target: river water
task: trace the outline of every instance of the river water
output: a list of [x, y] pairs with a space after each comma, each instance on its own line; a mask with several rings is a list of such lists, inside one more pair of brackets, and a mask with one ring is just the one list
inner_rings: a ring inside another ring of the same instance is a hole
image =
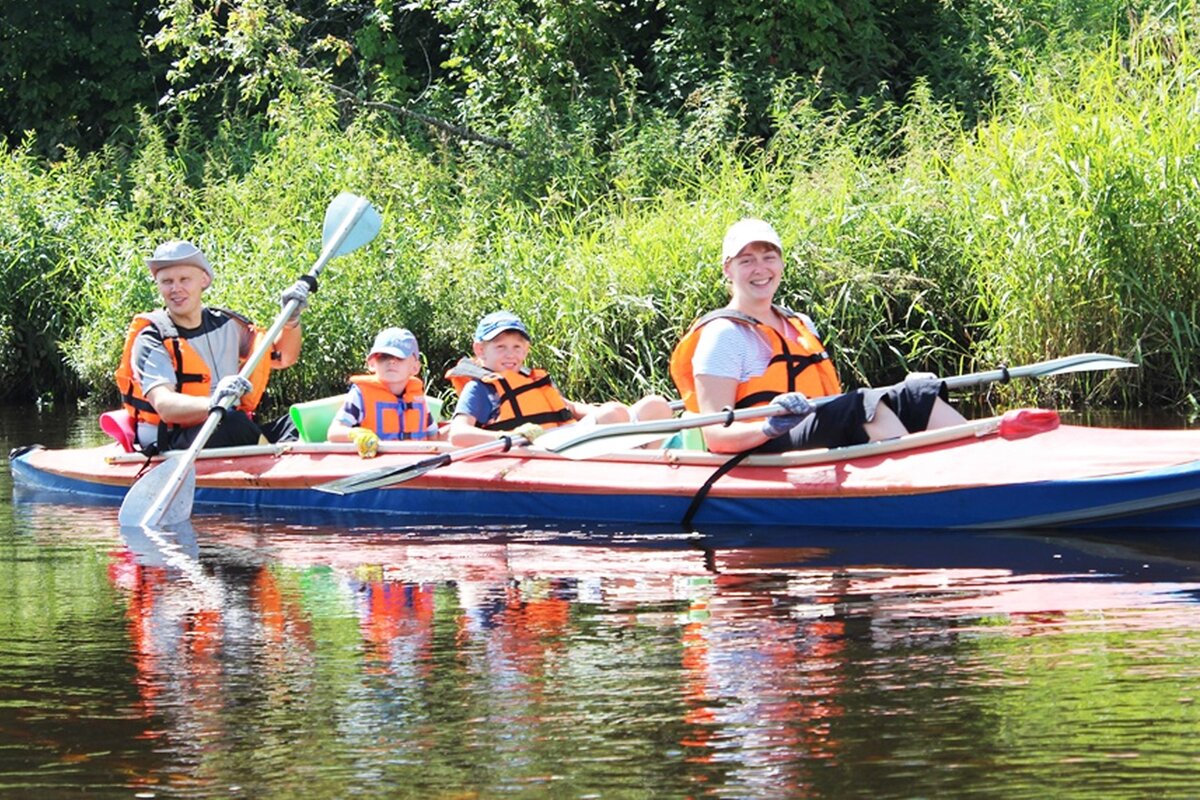
[[[696, 538], [680, 531], [562, 530], [295, 516], [194, 515], [192, 527], [157, 542], [121, 533], [114, 508], [14, 498], [6, 462], [0, 486], [0, 798], [211, 798], [849, 798], [1091, 798], [1200, 797], [1200, 535], [1127, 531], [1087, 537], [1043, 534], [723, 532]], [[36, 441], [57, 447], [98, 442], [91, 414], [0, 412], [4, 449]]]

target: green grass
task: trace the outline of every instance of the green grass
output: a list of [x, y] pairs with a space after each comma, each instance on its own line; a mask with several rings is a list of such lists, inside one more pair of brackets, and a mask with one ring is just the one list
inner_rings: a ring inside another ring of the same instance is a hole
[[[948, 374], [1096, 349], [1134, 358], [1145, 366], [1137, 373], [1080, 375], [1025, 394], [1050, 402], [1197, 405], [1200, 291], [1200, 78], [1191, 12], [1151, 19], [1131, 35], [1097, 51], [1061, 55], [1008, 74], [989, 121], [965, 132], [958, 114], [919, 90], [907, 107], [820, 111], [784, 84], [775, 97], [778, 133], [770, 142], [724, 141], [651, 112], [610, 146], [546, 140], [556, 171], [538, 177], [538, 159], [468, 145], [420, 153], [368, 118], [342, 128], [330, 102], [315, 96], [277, 114], [267, 131], [233, 124], [214, 141], [195, 142], [187, 127], [143, 119], [138, 147], [45, 165], [27, 147], [0, 152], [1, 345], [20, 355], [0, 366], [0, 390], [10, 397], [88, 391], [112, 403], [111, 375], [129, 316], [156, 302], [144, 258], [162, 238], [190, 237], [207, 251], [218, 273], [208, 300], [269, 322], [278, 310], [277, 294], [315, 261], [327, 201], [345, 189], [371, 198], [384, 217], [383, 231], [371, 246], [330, 263], [305, 318], [306, 340], [302, 362], [273, 380], [274, 400], [283, 403], [341, 391], [346, 375], [360, 370], [374, 332], [390, 324], [411, 327], [421, 342], [433, 393], [448, 393], [440, 374], [468, 349], [478, 317], [501, 307], [522, 315], [535, 335], [531, 361], [548, 369], [570, 397], [632, 399], [651, 390], [673, 394], [666, 367], [672, 346], [694, 317], [726, 301], [718, 259], [723, 228], [745, 214], [767, 217], [783, 235], [788, 265], [780, 301], [815, 317], [848, 384], [885, 383], [916, 369]], [[714, 118], [738, 113], [736, 108], [714, 108]]]

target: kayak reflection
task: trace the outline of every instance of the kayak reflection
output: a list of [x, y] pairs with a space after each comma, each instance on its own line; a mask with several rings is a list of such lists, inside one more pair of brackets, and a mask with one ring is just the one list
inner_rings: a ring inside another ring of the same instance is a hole
[[[576, 793], [630, 794], [638, 784], [664, 795], [765, 796], [838, 795], [829, 769], [843, 767], [841, 787], [862, 767], [900, 777], [922, 750], [1012, 747], [983, 710], [1000, 709], [1009, 725], [1042, 734], [1042, 745], [1064, 733], [1046, 707], [1008, 690], [1036, 678], [1058, 707], [1115, 652], [1137, 652], [1129, 637], [1154, 634], [1196, 641], [1199, 556], [1186, 537], [1048, 537], [1020, 533], [930, 534], [795, 532], [791, 543], [780, 543], [779, 531], [729, 530], [698, 537], [675, 530], [545, 529], [526, 526], [383, 525], [303, 514], [271, 517], [198, 516], [193, 530], [171, 532], [189, 563], [154, 552], [155, 540], [129, 537], [115, 525], [115, 509], [21, 504], [34, 535], [50, 540], [84, 531], [105, 547], [108, 579], [123, 607], [136, 677], [143, 736], [217, 782], [244, 752], [263, 760], [302, 757], [336, 772], [342, 788], [356, 784], [342, 763], [487, 764], [490, 772], [474, 786], [483, 797], [501, 794], [504, 786], [554, 782]], [[442, 793], [463, 785], [462, 770], [414, 769], [403, 774], [415, 791]], [[1170, 692], [1144, 694], [1137, 711], [1168, 717], [1178, 706]], [[960, 700], [930, 704], [929, 688], [941, 686]], [[215, 595], [197, 593], [198, 574], [221, 587]], [[1046, 663], [1070, 665], [1061, 675], [1028, 671]]]

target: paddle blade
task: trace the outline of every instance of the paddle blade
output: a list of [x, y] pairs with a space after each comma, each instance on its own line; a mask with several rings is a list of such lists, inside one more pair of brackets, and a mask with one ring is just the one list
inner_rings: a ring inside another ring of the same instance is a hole
[[[323, 226], [323, 242], [326, 246], [334, 240], [343, 224], [357, 214], [359, 215], [353, 226], [330, 255], [335, 256], [345, 255], [359, 248], [373, 240], [381, 229], [381, 218], [375, 208], [365, 199], [348, 192], [343, 192], [334, 198], [327, 208]], [[363, 207], [360, 215], [359, 208]]]
[[1138, 367], [1135, 363], [1120, 357], [1103, 354], [1086, 354], [1074, 363], [1066, 363], [1042, 374], [1045, 375], [1056, 375], [1080, 372], [1130, 368]]
[[[560, 444], [552, 451], [570, 460], [582, 460], [611, 454], [618, 451], [637, 448], [665, 439], [664, 433], [634, 433], [622, 435]], [[540, 445], [540, 440], [535, 443]]]
[[120, 525], [144, 525], [152, 527], [177, 525], [189, 519], [191, 514], [195, 487], [195, 466], [189, 466], [175, 492], [165, 502], [161, 502], [160, 494], [172, 483], [180, 455], [168, 458], [146, 473], [130, 487], [122, 503], [118, 517]]
[[369, 470], [313, 486], [314, 490], [337, 495], [346, 495], [399, 483], [414, 479], [428, 472], [451, 462], [451, 455], [445, 454], [399, 467], [385, 467]]

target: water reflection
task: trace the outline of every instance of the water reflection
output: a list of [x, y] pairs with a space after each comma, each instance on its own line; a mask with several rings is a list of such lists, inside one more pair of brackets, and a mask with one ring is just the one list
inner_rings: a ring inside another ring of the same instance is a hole
[[525, 527], [407, 527], [316, 518], [206, 516], [157, 540], [116, 526], [116, 509], [21, 502], [0, 553], [6, 613], [0, 638], [0, 694], [16, 718], [0, 735], [0, 786], [41, 790], [70, 785], [164, 796], [398, 796], [808, 797], [961, 795], [985, 786], [995, 796], [1094, 796], [1167, 794], [1200, 776], [1192, 751], [1200, 676], [1197, 641], [1200, 554], [1190, 536], [1058, 538], [1020, 534], [838, 534], [723, 531], [700, 539], [672, 531], [538, 530]]

